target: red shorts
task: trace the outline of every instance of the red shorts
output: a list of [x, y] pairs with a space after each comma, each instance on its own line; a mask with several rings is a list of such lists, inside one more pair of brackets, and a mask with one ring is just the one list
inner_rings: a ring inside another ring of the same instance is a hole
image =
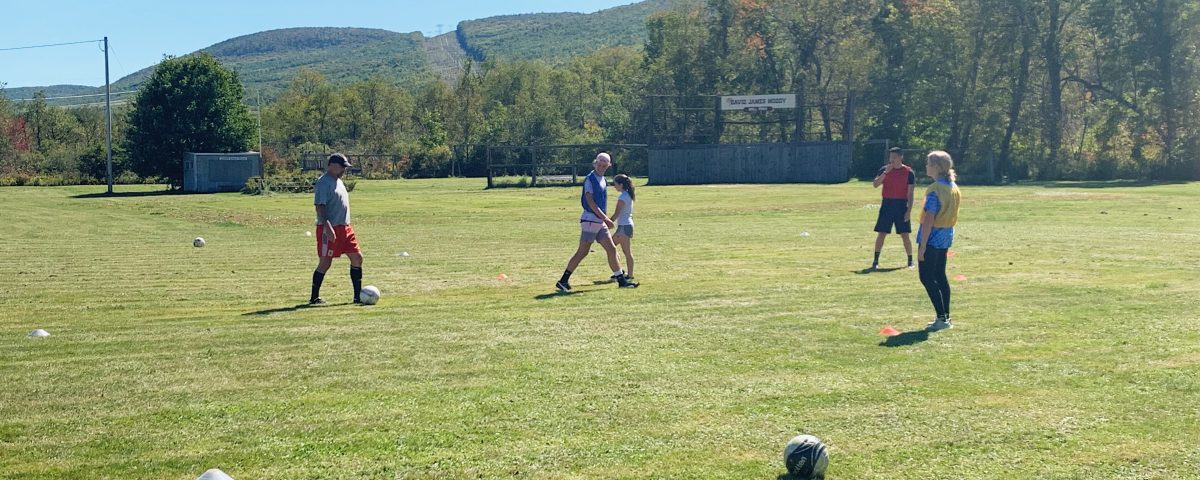
[[325, 241], [324, 236], [326, 229], [325, 225], [319, 225], [316, 232], [318, 257], [339, 257], [344, 254], [355, 253], [360, 253], [360, 248], [351, 225], [334, 225], [333, 230], [336, 235], [336, 239], [330, 242]]

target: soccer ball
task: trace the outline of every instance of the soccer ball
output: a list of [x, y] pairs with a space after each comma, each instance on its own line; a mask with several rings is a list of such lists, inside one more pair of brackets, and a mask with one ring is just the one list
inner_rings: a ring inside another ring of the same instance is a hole
[[198, 237], [194, 239], [193, 243], [194, 247], [198, 247], [197, 248], [206, 246], [205, 245], [205, 241], [202, 237]]
[[823, 479], [825, 474], [828, 463], [827, 448], [817, 436], [801, 434], [795, 437], [788, 442], [784, 452], [784, 459], [786, 468], [789, 474], [801, 479], [810, 480]]
[[368, 305], [373, 305], [377, 303], [381, 296], [381, 292], [377, 287], [369, 285], [363, 288], [360, 293], [360, 299], [363, 304]]

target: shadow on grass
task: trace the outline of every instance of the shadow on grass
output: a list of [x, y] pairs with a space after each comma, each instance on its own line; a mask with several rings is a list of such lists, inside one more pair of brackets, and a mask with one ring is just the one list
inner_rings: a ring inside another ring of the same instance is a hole
[[348, 301], [347, 303], [318, 305], [311, 305], [307, 303], [298, 304], [293, 306], [268, 309], [244, 313], [242, 316], [257, 316], [268, 315], [278, 313], [285, 313], [314, 308], [321, 308], [348, 305], [352, 305]]
[[70, 198], [76, 199], [114, 198], [124, 198], [147, 197], [155, 196], [182, 195], [182, 191], [168, 190], [155, 190], [153, 191], [123, 192], [116, 192], [109, 194], [105, 192], [75, 195]]
[[930, 332], [922, 329], [923, 330], [904, 332], [898, 335], [888, 337], [882, 342], [878, 346], [889, 347], [896, 347], [912, 345], [918, 343], [928, 340]]
[[534, 297], [537, 300], [545, 300], [560, 297], [564, 297], [581, 294], [587, 293], [592, 290], [570, 290], [572, 291], [563, 292], [561, 291], [543, 294], [538, 295]]
[[1130, 187], [1143, 187], [1184, 184], [1189, 183], [1185, 181], [1157, 181], [1135, 180], [1112, 180], [1110, 181], [1060, 181], [1041, 183], [1040, 185], [1045, 188], [1079, 188], [1092, 189], [1107, 188]]
[[893, 267], [891, 268], [868, 268], [851, 272], [860, 275], [865, 275], [873, 273], [887, 273], [896, 271], [901, 270], [906, 270], [908, 267]]

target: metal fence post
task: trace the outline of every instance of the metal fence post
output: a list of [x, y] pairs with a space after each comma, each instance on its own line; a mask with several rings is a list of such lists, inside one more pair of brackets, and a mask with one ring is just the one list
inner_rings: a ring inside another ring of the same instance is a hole
[[486, 149], [487, 175], [487, 188], [492, 189], [494, 185], [492, 163], [492, 149], [490, 145]]
[[531, 157], [531, 186], [536, 186], [537, 182], [537, 147], [530, 147]]

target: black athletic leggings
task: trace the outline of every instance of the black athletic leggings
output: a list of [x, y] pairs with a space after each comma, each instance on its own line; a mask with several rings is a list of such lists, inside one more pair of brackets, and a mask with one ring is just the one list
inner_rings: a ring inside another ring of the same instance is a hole
[[947, 258], [948, 249], [943, 249], [931, 247], [927, 247], [924, 261], [919, 262], [919, 273], [920, 279], [925, 288], [937, 314], [941, 316], [949, 316], [950, 310], [951, 288], [946, 274]]

